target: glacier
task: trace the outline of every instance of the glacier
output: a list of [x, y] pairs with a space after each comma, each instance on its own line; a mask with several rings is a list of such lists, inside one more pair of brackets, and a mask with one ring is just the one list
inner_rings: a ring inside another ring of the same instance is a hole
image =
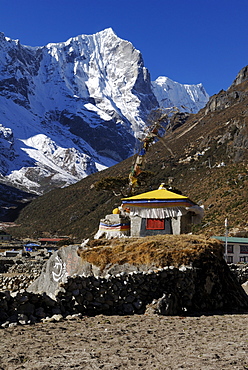
[[50, 43], [44, 46], [32, 47], [20, 44], [19, 40], [13, 40], [0, 34], [0, 182], [37, 194], [42, 194], [56, 187], [68, 186], [93, 173], [113, 165], [131, 155], [137, 139], [142, 133], [146, 125], [146, 119], [150, 111], [159, 107], [177, 106], [181, 110], [194, 113], [205, 106], [209, 98], [202, 85], [182, 85], [173, 81], [166, 77], [159, 77], [155, 82], [151, 81], [149, 72], [144, 64], [141, 52], [133, 47], [131, 42], [119, 38], [112, 29], [108, 28], [93, 35], [81, 35], [60, 43]]

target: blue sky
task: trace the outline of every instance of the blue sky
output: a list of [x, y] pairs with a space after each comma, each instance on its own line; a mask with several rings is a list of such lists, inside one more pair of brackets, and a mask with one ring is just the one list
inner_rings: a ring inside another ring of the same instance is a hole
[[210, 95], [217, 93], [222, 89], [226, 90], [230, 86], [240, 69], [248, 64], [248, 0], [126, 0], [0, 0], [0, 31], [10, 38], [19, 39], [22, 44], [33, 46], [41, 46], [51, 42], [58, 42], [65, 41], [69, 38], [81, 34], [92, 34], [111, 26], [118, 36], [131, 42], [142, 53], [145, 65], [149, 70], [153, 81], [159, 76], [166, 76], [177, 82], [191, 84], [202, 83]]

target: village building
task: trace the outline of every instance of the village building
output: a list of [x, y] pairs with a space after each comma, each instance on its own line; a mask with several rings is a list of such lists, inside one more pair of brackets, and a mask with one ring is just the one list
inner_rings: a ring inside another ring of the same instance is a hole
[[224, 246], [227, 247], [227, 263], [233, 263], [235, 264], [245, 262], [243, 263], [248, 263], [248, 238], [238, 237], [237, 237], [236, 237], [214, 236], [213, 238], [217, 239], [221, 241], [222, 241]]
[[42, 249], [46, 248], [49, 252], [51, 252], [58, 249], [60, 244], [61, 247], [61, 242], [65, 242], [65, 245], [68, 239], [67, 237], [55, 237], [53, 238], [42, 238], [38, 239], [39, 245], [40, 243], [39, 247], [34, 248], [37, 249]]
[[189, 198], [166, 189], [162, 184], [159, 189], [122, 199], [122, 204], [119, 210], [115, 209], [111, 215], [106, 215], [106, 217], [100, 221], [99, 229], [95, 237], [97, 239], [101, 237], [106, 237], [106, 238], [127, 236], [136, 237], [142, 237], [150, 235], [165, 234], [170, 234], [179, 235], [191, 232], [192, 225], [200, 223], [203, 216], [203, 208], [192, 202]]
[[11, 239], [11, 235], [4, 231], [5, 230], [0, 230], [0, 241], [10, 241]]
[[66, 240], [63, 238], [40, 238], [39, 241], [42, 246], [47, 245], [51, 245], [56, 244], [61, 241]]

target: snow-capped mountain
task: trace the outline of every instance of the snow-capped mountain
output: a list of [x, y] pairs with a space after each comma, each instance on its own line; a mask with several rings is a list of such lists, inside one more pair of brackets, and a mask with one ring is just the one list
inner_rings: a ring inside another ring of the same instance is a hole
[[168, 108], [173, 106], [177, 107], [182, 111], [193, 113], [197, 113], [199, 110], [205, 106], [209, 99], [209, 95], [207, 94], [202, 84], [200, 83], [196, 85], [181, 84], [177, 82], [173, 81], [167, 77], [159, 76], [152, 84], [153, 91], [159, 103], [160, 107], [164, 108]]
[[[148, 71], [144, 65], [141, 53], [129, 42], [121, 39], [109, 28], [93, 35], [82, 35], [61, 43], [53, 43], [40, 47], [22, 46], [18, 40], [13, 40], [0, 34], [0, 181], [39, 194], [56, 187], [66, 186], [75, 182], [90, 174], [119, 162], [132, 154], [135, 141], [145, 126], [146, 117], [150, 110], [162, 105], [167, 107], [169, 99], [174, 107], [181, 105], [190, 106], [190, 111], [196, 111], [207, 103], [208, 97], [205, 92], [205, 102], [202, 98], [204, 90], [201, 85], [186, 89], [177, 88], [175, 95], [168, 93], [167, 85], [172, 89], [173, 81], [166, 79], [162, 87], [159, 77], [152, 85]], [[167, 93], [168, 99], [164, 105], [165, 97]]]

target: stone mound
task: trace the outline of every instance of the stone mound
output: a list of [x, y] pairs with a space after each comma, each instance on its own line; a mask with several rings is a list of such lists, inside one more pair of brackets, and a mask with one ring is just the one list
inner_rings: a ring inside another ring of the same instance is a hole
[[161, 236], [161, 238], [145, 238], [132, 240], [104, 241], [92, 241], [93, 245], [81, 248], [76, 246], [63, 247], [52, 255], [45, 265], [39, 278], [27, 290], [36, 294], [46, 294], [61, 304], [66, 312], [89, 314], [103, 313], [108, 314], [121, 314], [144, 313], [148, 305], [158, 300], [157, 311], [164, 314], [179, 314], [185, 312], [194, 312], [220, 310], [243, 310], [248, 308], [248, 297], [228, 267], [223, 258], [223, 247], [219, 241], [202, 237], [184, 235], [186, 236]]

